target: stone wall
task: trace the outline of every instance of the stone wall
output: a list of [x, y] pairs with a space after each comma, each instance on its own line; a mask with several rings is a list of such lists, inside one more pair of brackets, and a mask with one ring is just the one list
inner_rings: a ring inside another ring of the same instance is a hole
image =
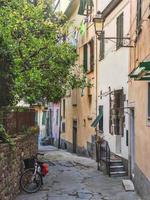
[[143, 200], [150, 200], [150, 181], [148, 179], [139, 168], [135, 163], [135, 169], [134, 174], [135, 172], [134, 182], [137, 192], [141, 195], [142, 199]]
[[16, 145], [15, 149], [14, 150], [10, 148], [10, 146], [8, 144], [0, 143], [0, 199], [5, 200], [14, 200], [16, 195], [19, 193], [19, 181], [22, 167], [22, 161], [23, 159], [31, 157], [31, 155], [37, 154], [36, 153], [38, 148], [37, 135], [35, 134], [33, 135], [23, 136], [19, 136], [15, 139]]

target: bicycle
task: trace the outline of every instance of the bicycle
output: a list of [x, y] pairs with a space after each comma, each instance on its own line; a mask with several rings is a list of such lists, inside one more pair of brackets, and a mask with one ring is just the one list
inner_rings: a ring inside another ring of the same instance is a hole
[[40, 190], [40, 189], [43, 184], [43, 178], [48, 172], [48, 164], [45, 163], [38, 160], [38, 155], [43, 155], [45, 154], [37, 153], [36, 156], [31, 157], [33, 158], [25, 159], [24, 162], [25, 170], [22, 174], [20, 178], [20, 188], [24, 191], [28, 193], [34, 193]]

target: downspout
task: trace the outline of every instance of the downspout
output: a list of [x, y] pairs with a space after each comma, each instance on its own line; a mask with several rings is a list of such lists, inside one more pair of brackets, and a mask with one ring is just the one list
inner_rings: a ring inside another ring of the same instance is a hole
[[[97, 56], [98, 52], [97, 50], [98, 44], [97, 35], [96, 37], [96, 71], [95, 69], [96, 77], [96, 117], [97, 115], [97, 105], [98, 107], [97, 102], [98, 104], [97, 97], [98, 99], [97, 94], [97, 76], [98, 62], [98, 54]], [[96, 14], [97, 12], [97, 7], [98, 5], [97, 0], [96, 1]]]
[[61, 120], [62, 122], [61, 115], [61, 99], [60, 101], [60, 111], [59, 124], [59, 132], [58, 145], [58, 149], [62, 148], [61, 147]]
[[[96, 61], [96, 66], [95, 70], [96, 76], [95, 74], [96, 79], [95, 83], [96, 85], [95, 86], [96, 92], [95, 90], [96, 96], [96, 101], [95, 99], [96, 105], [96, 116], [97, 118], [97, 113], [98, 115], [97, 110], [98, 102], [97, 97], [98, 99], [97, 94], [97, 87], [98, 89], [97, 84], [97, 75], [98, 77], [97, 73], [98, 69], [97, 71], [98, 67], [98, 54], [97, 56], [98, 53], [97, 48], [98, 44], [97, 37], [95, 34], [96, 39], [96, 43], [95, 41], [96, 47], [96, 59], [95, 57]], [[98, 151], [99, 147], [98, 149], [97, 136], [98, 136], [97, 133], [97, 126], [95, 129], [96, 134], [95, 132], [96, 136], [96, 142], [95, 140], [96, 148], [96, 155], [97, 169], [100, 170], [99, 161], [99, 156], [97, 155], [99, 155]], [[98, 5], [97, 0], [96, 1], [96, 5], [95, 3], [96, 9], [95, 10], [97, 14], [97, 7]]]

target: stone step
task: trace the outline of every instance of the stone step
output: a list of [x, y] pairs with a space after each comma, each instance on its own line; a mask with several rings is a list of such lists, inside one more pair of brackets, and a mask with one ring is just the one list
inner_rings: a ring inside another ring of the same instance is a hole
[[117, 165], [115, 166], [110, 166], [110, 171], [113, 172], [124, 171], [124, 166], [122, 165]]
[[110, 172], [110, 176], [115, 177], [119, 177], [126, 176], [127, 175], [126, 171], [119, 171], [115, 172]]
[[123, 165], [122, 160], [110, 160], [110, 166], [116, 166]]

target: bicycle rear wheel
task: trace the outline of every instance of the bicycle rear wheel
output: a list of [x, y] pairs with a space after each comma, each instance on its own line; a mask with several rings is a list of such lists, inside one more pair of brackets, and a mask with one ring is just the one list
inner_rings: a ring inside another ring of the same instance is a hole
[[34, 174], [34, 169], [27, 169], [27, 171], [26, 169], [22, 175], [21, 174], [20, 182], [20, 186], [22, 190], [28, 193], [34, 193], [38, 191], [39, 190], [40, 190], [42, 183], [42, 177], [40, 173], [38, 172], [37, 171], [35, 177]]

